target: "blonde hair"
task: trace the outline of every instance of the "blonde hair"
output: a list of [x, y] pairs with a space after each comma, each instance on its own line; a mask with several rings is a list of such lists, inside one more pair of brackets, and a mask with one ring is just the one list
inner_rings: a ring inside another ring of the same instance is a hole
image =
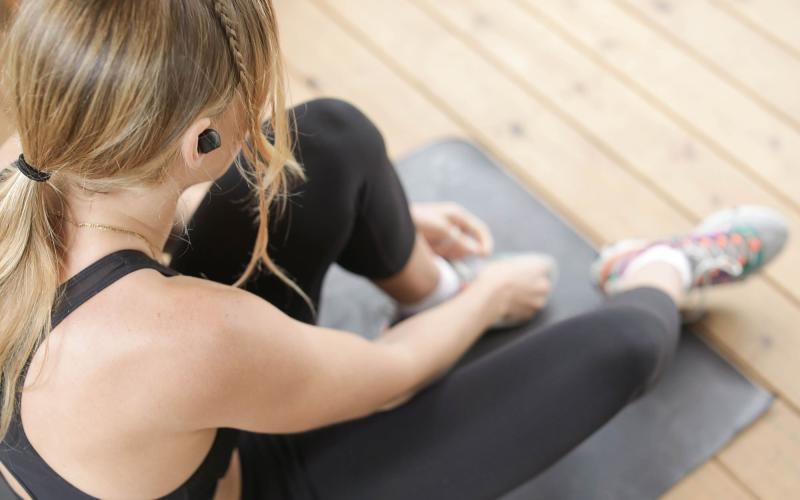
[[[246, 109], [243, 154], [252, 169], [236, 166], [253, 189], [259, 222], [254, 251], [236, 286], [241, 286], [263, 264], [307, 299], [300, 289], [271, 261], [267, 253], [269, 207], [275, 197], [285, 193], [290, 179], [303, 173], [292, 157], [292, 141], [284, 101], [284, 79], [275, 14], [270, 0], [144, 0], [113, 2], [78, 2], [74, 0], [24, 0], [13, 19], [2, 46], [2, 87], [28, 163], [53, 175], [48, 182], [35, 182], [11, 167], [0, 168], [0, 375], [0, 437], [5, 436], [15, 404], [19, 402], [18, 386], [25, 363], [50, 331], [63, 257], [62, 223], [67, 187], [74, 186], [96, 192], [153, 185], [163, 180], [170, 165], [179, 159], [179, 138], [199, 116], [216, 117], [237, 101]], [[262, 118], [269, 117], [270, 144], [262, 130]]]

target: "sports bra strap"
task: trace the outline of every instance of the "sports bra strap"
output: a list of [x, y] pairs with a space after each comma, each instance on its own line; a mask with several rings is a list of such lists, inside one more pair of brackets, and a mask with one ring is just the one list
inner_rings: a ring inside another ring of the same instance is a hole
[[[95, 499], [62, 478], [38, 453], [28, 439], [22, 424], [20, 408], [21, 398], [17, 396], [8, 432], [0, 444], [0, 458], [25, 491], [34, 498], [59, 498], [81, 500]], [[123, 249], [104, 256], [80, 271], [59, 286], [60, 302], [53, 308], [52, 321], [54, 327], [68, 315], [95, 295], [122, 277], [139, 269], [152, 268], [167, 276], [174, 276], [180, 273], [156, 261], [142, 251], [130, 249]], [[201, 464], [182, 485], [161, 499], [211, 498], [219, 480], [226, 472], [234, 449], [238, 441], [239, 431], [232, 428], [219, 428], [209, 451]], [[28, 359], [18, 380], [18, 392], [21, 387], [33, 356]], [[1, 476], [0, 482], [7, 483]]]
[[101, 258], [80, 271], [59, 286], [59, 295], [61, 299], [55, 304], [52, 315], [52, 328], [58, 325], [65, 317], [102, 290], [129, 273], [145, 268], [155, 269], [167, 276], [174, 276], [180, 273], [158, 262], [140, 250], [130, 249], [124, 249], [116, 251]]

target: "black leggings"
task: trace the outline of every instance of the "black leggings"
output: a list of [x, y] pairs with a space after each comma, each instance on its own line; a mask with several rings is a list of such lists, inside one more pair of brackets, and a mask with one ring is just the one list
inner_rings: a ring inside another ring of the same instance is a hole
[[[245, 499], [317, 498], [322, 500], [493, 499], [510, 490], [547, 468], [603, 425], [653, 383], [673, 355], [679, 334], [679, 314], [673, 301], [659, 289], [642, 287], [609, 297], [601, 307], [518, 338], [481, 357], [460, 366], [397, 409], [299, 434], [277, 435], [243, 432], [239, 441]], [[308, 182], [295, 188], [286, 216], [271, 225], [271, 255], [315, 301], [319, 300], [322, 281], [332, 262], [371, 279], [390, 277], [405, 266], [416, 236], [405, 196], [378, 130], [359, 110], [344, 102], [325, 98], [295, 108], [299, 135], [296, 152], [308, 175]], [[233, 167], [211, 189], [189, 224], [192, 247], [176, 244], [172, 266], [182, 273], [232, 284], [246, 264], [256, 234], [246, 205], [247, 187]], [[304, 302], [278, 279], [265, 273], [251, 280], [246, 287], [300, 320], [314, 322]]]

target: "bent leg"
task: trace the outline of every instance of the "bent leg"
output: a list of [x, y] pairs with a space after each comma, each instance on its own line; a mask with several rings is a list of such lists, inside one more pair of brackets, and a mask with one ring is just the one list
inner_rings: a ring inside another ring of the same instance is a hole
[[300, 461], [288, 484], [314, 491], [320, 499], [494, 499], [550, 466], [602, 426], [640, 394], [656, 379], [673, 355], [679, 335], [679, 315], [674, 302], [663, 292], [653, 288], [636, 288], [611, 297], [600, 308], [544, 328], [457, 369], [398, 408], [357, 420], [284, 438], [279, 443]]
[[[348, 103], [333, 99], [318, 99], [296, 107], [289, 113], [295, 120], [297, 135], [294, 154], [305, 169], [307, 181], [293, 188], [283, 218], [271, 217], [269, 253], [277, 265], [286, 271], [318, 306], [323, 279], [331, 264], [337, 262], [350, 271], [374, 280], [389, 278], [401, 272], [415, 249], [416, 230], [410, 216], [407, 199], [393, 166], [388, 158], [382, 136], [376, 127], [364, 114]], [[187, 225], [191, 244], [176, 242], [171, 267], [182, 273], [231, 284], [242, 274], [252, 252], [257, 229], [249, 201], [253, 198], [245, 181], [232, 165], [212, 186]], [[315, 320], [302, 298], [276, 277], [263, 270], [246, 284], [246, 289], [266, 299], [293, 317], [310, 323]]]

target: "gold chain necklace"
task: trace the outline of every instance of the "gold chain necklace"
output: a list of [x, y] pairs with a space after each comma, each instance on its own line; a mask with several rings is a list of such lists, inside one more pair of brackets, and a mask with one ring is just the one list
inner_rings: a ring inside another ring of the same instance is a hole
[[82, 227], [98, 229], [105, 231], [117, 232], [127, 234], [139, 238], [146, 244], [147, 244], [151, 252], [151, 258], [161, 263], [161, 260], [157, 256], [162, 255], [162, 252], [157, 250], [155, 246], [151, 244], [149, 240], [144, 236], [137, 232], [110, 225], [97, 223], [77, 223], [69, 219], [65, 219], [78, 227]]

